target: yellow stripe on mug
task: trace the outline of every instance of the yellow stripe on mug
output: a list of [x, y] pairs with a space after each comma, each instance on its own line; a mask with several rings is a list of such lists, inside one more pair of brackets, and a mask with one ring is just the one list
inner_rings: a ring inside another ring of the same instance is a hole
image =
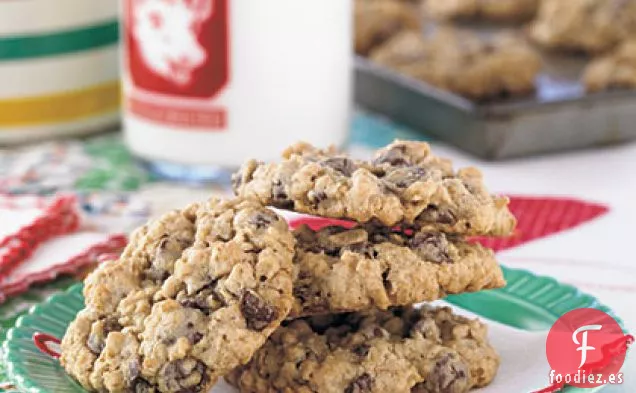
[[82, 89], [40, 96], [0, 100], [0, 131], [4, 128], [30, 126], [44, 124], [64, 123], [102, 114], [116, 110], [120, 104], [120, 85], [118, 81], [114, 81]]

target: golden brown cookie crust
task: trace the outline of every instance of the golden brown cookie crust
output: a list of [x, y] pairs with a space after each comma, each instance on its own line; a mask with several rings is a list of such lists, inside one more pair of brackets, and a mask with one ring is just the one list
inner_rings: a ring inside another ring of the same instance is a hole
[[421, 142], [397, 141], [385, 148], [378, 150], [371, 161], [353, 160], [333, 150], [321, 150], [307, 144], [300, 143], [286, 149], [281, 162], [265, 164], [251, 159], [233, 177], [233, 187], [236, 194], [248, 198], [255, 198], [264, 204], [325, 217], [350, 219], [362, 223], [374, 221], [389, 227], [397, 225], [411, 228], [437, 230], [449, 233], [492, 235], [508, 235], [513, 231], [516, 221], [508, 209], [508, 198], [491, 195], [484, 185], [481, 174], [476, 168], [465, 168], [455, 172], [450, 162], [433, 155], [428, 144]]
[[296, 320], [279, 329], [255, 355], [249, 364], [234, 371], [227, 379], [242, 392], [257, 393], [283, 392], [288, 393], [351, 393], [355, 392], [376, 393], [464, 393], [473, 388], [485, 386], [493, 380], [499, 365], [499, 356], [488, 342], [486, 326], [476, 320], [471, 320], [453, 314], [449, 308], [436, 308], [424, 307], [420, 310], [407, 307], [381, 311]]
[[477, 244], [468, 243], [460, 237], [434, 232], [420, 232], [409, 234], [376, 227], [359, 227], [348, 229], [337, 227], [327, 227], [315, 232], [307, 226], [302, 226], [294, 232], [297, 242], [294, 264], [294, 304], [289, 318], [310, 315], [364, 310], [372, 308], [386, 309], [391, 306], [407, 305], [441, 298], [448, 294], [455, 294], [503, 287], [505, 283], [501, 269], [495, 260], [493, 252]]
[[592, 53], [598, 53], [611, 49], [619, 42], [636, 33], [636, 0], [542, 0], [537, 17], [531, 25], [529, 32], [531, 38], [538, 44], [548, 49]]
[[172, 212], [136, 231], [120, 259], [104, 264], [86, 279], [84, 293], [87, 306], [71, 324], [62, 342], [62, 366], [88, 390], [104, 392], [205, 392], [222, 376], [237, 366], [245, 363], [287, 316], [292, 304], [292, 259], [295, 241], [284, 219], [255, 201], [211, 199], [205, 203], [192, 205], [183, 210]]
[[636, 88], [636, 38], [630, 38], [622, 43], [615, 49], [606, 55], [597, 58], [591, 61], [589, 65], [585, 68], [583, 75], [583, 82], [587, 91], [592, 92], [614, 89], [631, 89]]
[[542, 63], [540, 55], [522, 39], [514, 34], [501, 33], [490, 39], [481, 38], [472, 33], [461, 31], [449, 27], [440, 29], [426, 37], [418, 33], [406, 31], [398, 34], [370, 54], [370, 59], [376, 63], [425, 82], [438, 88], [450, 91], [474, 100], [483, 100], [514, 96], [528, 95], [535, 90], [535, 80], [540, 71]]
[[384, 42], [398, 32], [402, 30], [410, 30], [419, 31], [422, 27], [421, 16], [413, 5], [403, 2], [384, 0], [357, 0], [354, 2], [355, 10], [354, 15], [355, 37], [355, 52], [362, 55], [368, 54], [371, 50]]

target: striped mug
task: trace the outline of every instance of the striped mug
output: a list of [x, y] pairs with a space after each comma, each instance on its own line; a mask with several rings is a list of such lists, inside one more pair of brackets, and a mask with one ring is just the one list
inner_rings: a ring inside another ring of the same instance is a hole
[[118, 65], [118, 0], [25, 0], [21, 1], [0, 1], [0, 144], [12, 144], [44, 138], [92, 133], [118, 124], [120, 99]]

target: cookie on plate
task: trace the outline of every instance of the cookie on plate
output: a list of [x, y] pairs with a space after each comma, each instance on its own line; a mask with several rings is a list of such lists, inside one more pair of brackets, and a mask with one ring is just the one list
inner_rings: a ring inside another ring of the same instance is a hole
[[478, 244], [471, 244], [459, 237], [436, 232], [419, 232], [407, 234], [382, 227], [367, 226], [349, 229], [333, 226], [314, 231], [307, 226], [302, 226], [294, 231], [297, 242], [294, 264], [294, 302], [290, 317], [351, 311], [359, 311], [372, 308], [386, 309], [391, 306], [405, 305], [434, 300], [451, 294], [503, 287], [505, 283], [502, 272], [491, 251]]
[[450, 308], [421, 308], [404, 307], [383, 311], [375, 311], [295, 320], [278, 329], [255, 355], [249, 364], [234, 371], [225, 378], [244, 393], [310, 393], [314, 392], [327, 393], [464, 393], [473, 388], [485, 386], [494, 379], [500, 360], [487, 338], [487, 327], [480, 322], [455, 315]]
[[447, 20], [448, 19], [480, 19], [501, 22], [515, 22], [527, 20], [533, 17], [536, 13], [539, 4], [539, 0], [426, 0], [423, 4], [426, 13], [434, 18]]
[[401, 30], [412, 30], [419, 31], [421, 28], [421, 17], [413, 5], [403, 2], [388, 0], [356, 0], [354, 4], [355, 6], [354, 18], [355, 30], [355, 52], [362, 55], [368, 54], [370, 50], [379, 45]]
[[597, 53], [611, 49], [619, 42], [636, 32], [636, 0], [543, 0], [540, 5], [537, 17], [530, 27], [529, 32], [531, 38], [540, 45], [548, 49], [590, 53]]
[[282, 163], [264, 163], [254, 160], [247, 161], [233, 177], [233, 189], [237, 195], [257, 199], [264, 204], [325, 217], [349, 219], [364, 223], [373, 221], [391, 227], [397, 225], [410, 228], [439, 230], [450, 233], [493, 235], [509, 235], [517, 223], [508, 209], [508, 198], [491, 195], [484, 185], [481, 174], [476, 168], [465, 168], [455, 172], [449, 160], [442, 159], [432, 154], [428, 143], [420, 142], [397, 141], [377, 151], [371, 161], [354, 160], [332, 149], [322, 150], [303, 143], [296, 144], [284, 151]]
[[488, 39], [479, 37], [473, 33], [457, 30], [449, 27], [439, 29], [427, 36], [409, 31], [401, 32], [373, 51], [369, 57], [373, 62], [420, 80], [441, 89], [450, 91], [474, 100], [483, 100], [531, 94], [535, 89], [535, 80], [541, 68], [542, 63], [539, 54], [522, 39], [513, 34], [503, 33]]
[[248, 360], [287, 316], [292, 304], [292, 259], [295, 241], [284, 219], [254, 201], [213, 199], [201, 205], [192, 205], [181, 211], [172, 212], [136, 231], [120, 260], [105, 263], [86, 279], [84, 292], [86, 307], [70, 325], [62, 342], [61, 365], [88, 390], [104, 392], [207, 392], [217, 379]]
[[612, 89], [632, 89], [636, 88], [636, 38], [632, 38], [623, 42], [614, 50], [608, 54], [593, 60], [584, 70], [583, 81], [587, 91], [594, 92]]

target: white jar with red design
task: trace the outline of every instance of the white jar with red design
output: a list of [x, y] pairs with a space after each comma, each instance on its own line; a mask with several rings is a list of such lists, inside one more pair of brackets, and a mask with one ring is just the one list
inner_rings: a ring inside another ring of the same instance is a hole
[[322, 146], [342, 144], [346, 137], [351, 96], [352, 50], [352, 31], [351, 0], [298, 1], [292, 0], [123, 0], [123, 41], [124, 118], [126, 141], [135, 154], [160, 168], [185, 166], [185, 172], [173, 172], [177, 177], [199, 173], [186, 168], [195, 167], [206, 172], [206, 168], [235, 168], [248, 158], [275, 160], [284, 147], [301, 139]]

